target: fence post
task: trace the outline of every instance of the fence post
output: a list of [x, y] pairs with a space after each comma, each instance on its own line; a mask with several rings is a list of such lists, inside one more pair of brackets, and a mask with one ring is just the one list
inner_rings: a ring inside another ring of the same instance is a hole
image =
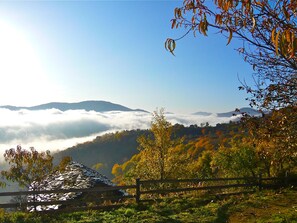
[[263, 190], [262, 189], [262, 173], [259, 174], [258, 183], [259, 191]]
[[140, 194], [141, 196], [140, 187], [140, 180], [138, 177], [136, 180], [136, 203], [139, 204], [140, 200]]

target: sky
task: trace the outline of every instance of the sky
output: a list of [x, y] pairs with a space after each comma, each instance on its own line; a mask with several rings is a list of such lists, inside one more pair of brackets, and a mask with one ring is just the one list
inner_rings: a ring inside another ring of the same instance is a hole
[[174, 15], [174, 8], [181, 5], [183, 1], [158, 1], [0, 1], [0, 105], [30, 106], [50, 102], [75, 102], [87, 100], [102, 100], [120, 104], [134, 109], [138, 108], [150, 111], [163, 107], [170, 112], [188, 114], [199, 111], [218, 112], [230, 111], [248, 105], [245, 92], [237, 90], [241, 80], [251, 81], [252, 69], [234, 49], [242, 44], [235, 39], [226, 47], [227, 39], [211, 30], [207, 38], [199, 34], [196, 38], [190, 34], [178, 42], [174, 57], [163, 46], [167, 37], [177, 38], [186, 33], [184, 29], [172, 30], [170, 21]]

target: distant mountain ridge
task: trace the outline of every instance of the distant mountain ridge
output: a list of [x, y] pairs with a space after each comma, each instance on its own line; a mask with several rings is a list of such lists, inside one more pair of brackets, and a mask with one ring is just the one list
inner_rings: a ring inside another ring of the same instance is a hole
[[244, 108], [240, 108], [239, 111], [233, 111], [222, 113], [217, 113], [217, 116], [220, 117], [231, 117], [235, 115], [239, 115], [240, 114], [245, 113], [252, 116], [261, 116], [261, 113], [258, 111], [254, 109], [247, 107], [242, 107]]
[[101, 101], [89, 100], [91, 101], [86, 101], [71, 103], [58, 102], [54, 102], [28, 107], [21, 107], [8, 105], [4, 106], [0, 106], [0, 108], [3, 108], [15, 111], [18, 110], [24, 109], [31, 110], [39, 110], [54, 109], [58, 109], [62, 111], [73, 110], [79, 110], [94, 111], [98, 112], [117, 111], [136, 111], [147, 112], [147, 111], [140, 109], [133, 109], [117, 104], [105, 101]]
[[214, 113], [200, 111], [198, 112], [193, 113], [193, 115], [197, 115], [206, 116], [212, 115]]
[[[36, 110], [57, 109], [62, 111], [73, 110], [81, 110], [101, 112], [116, 111], [135, 111], [144, 112], [148, 113], [149, 112], [142, 109], [132, 109], [119, 104], [112, 103], [107, 101], [97, 100], [90, 100], [84, 101], [71, 103], [65, 102], [52, 102], [44, 104], [33, 106], [28, 107], [24, 106], [14, 106], [8, 105], [0, 106], [0, 108], [3, 108], [15, 111], [23, 109], [32, 110], [32, 111]], [[220, 113], [215, 113], [200, 111], [191, 114], [196, 115], [207, 116], [215, 114], [219, 117], [231, 117], [235, 115], [238, 115], [242, 113], [246, 113], [252, 116], [260, 116], [261, 113], [254, 109], [248, 107], [240, 108], [240, 112], [232, 111]], [[166, 114], [174, 114], [170, 112], [166, 112]]]
[[215, 114], [219, 117], [231, 117], [235, 115], [238, 115], [244, 113], [248, 114], [252, 116], [261, 116], [261, 113], [254, 109], [248, 107], [244, 107], [239, 109], [239, 112], [234, 110], [234, 111], [225, 112], [221, 113], [215, 113], [205, 112], [201, 111], [193, 113], [193, 115], [209, 116], [210, 115]]

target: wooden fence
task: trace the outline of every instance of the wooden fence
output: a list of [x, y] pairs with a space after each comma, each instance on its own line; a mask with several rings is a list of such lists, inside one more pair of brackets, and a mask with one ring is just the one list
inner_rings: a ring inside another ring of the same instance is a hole
[[[221, 178], [203, 179], [176, 179], [154, 180], [144, 180], [136, 179], [135, 185], [123, 186], [106, 187], [82, 189], [53, 190], [33, 191], [6, 192], [0, 193], [0, 196], [26, 196], [30, 195], [32, 196], [48, 194], [67, 193], [73, 192], [76, 193], [94, 193], [94, 197], [107, 192], [122, 190], [130, 192], [124, 196], [101, 196], [95, 199], [97, 204], [101, 202], [101, 205], [89, 206], [93, 203], [90, 200], [90, 204], [83, 202], [79, 199], [47, 201], [30, 201], [0, 204], [0, 208], [10, 208], [27, 210], [27, 207], [34, 207], [35, 211], [37, 206], [60, 205], [71, 205], [73, 208], [61, 209], [63, 212], [68, 210], [70, 211], [96, 209], [106, 209], [118, 207], [124, 205], [127, 199], [134, 200], [138, 204], [145, 201], [149, 201], [150, 196], [157, 195], [164, 195], [172, 193], [180, 193], [192, 191], [218, 191], [223, 189], [240, 188], [252, 188], [261, 190], [265, 188], [284, 186], [288, 186], [288, 177], [280, 178], [272, 177], [266, 178], [260, 177]], [[116, 204], [110, 205], [102, 205], [102, 202], [111, 201], [117, 201]]]

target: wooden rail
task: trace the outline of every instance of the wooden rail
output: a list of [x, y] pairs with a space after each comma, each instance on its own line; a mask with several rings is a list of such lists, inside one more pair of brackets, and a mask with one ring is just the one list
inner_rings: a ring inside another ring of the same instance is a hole
[[[29, 202], [0, 204], [0, 208], [7, 208], [34, 207], [35, 211], [37, 206], [58, 205], [78, 205], [70, 210], [79, 210], [92, 209], [117, 207], [124, 204], [122, 201], [129, 199], [134, 199], [137, 204], [143, 201], [148, 201], [148, 199], [145, 200], [141, 199], [141, 195], [146, 195], [175, 193], [204, 190], [214, 190], [234, 188], [248, 188], [255, 187], [260, 190], [267, 187], [276, 186], [276, 183], [264, 184], [264, 182], [271, 181], [282, 182], [282, 186], [287, 186], [288, 178], [278, 178], [274, 177], [264, 178], [259, 175], [259, 177], [249, 177], [227, 178], [197, 179], [176, 179], [154, 180], [144, 180], [136, 179], [135, 185], [122, 186], [106, 187], [82, 189], [66, 189], [53, 190], [31, 191], [7, 192], [0, 193], [0, 196], [12, 196], [33, 195], [33, 199], [36, 195], [35, 201]], [[71, 192], [78, 193], [94, 193], [94, 199], [91, 201], [82, 201], [79, 199], [47, 201], [37, 201], [38, 194], [46, 194], [69, 193]], [[111, 196], [95, 197], [99, 194], [120, 190], [134, 190], [134, 193], [124, 196]], [[106, 201], [113, 201], [119, 201], [116, 205], [92, 206], [88, 207], [88, 203], [94, 202], [98, 203]], [[212, 182], [216, 185], [202, 185], [207, 182]], [[237, 180], [237, 184], [233, 182]], [[167, 187], [163, 187], [166, 183]]]

